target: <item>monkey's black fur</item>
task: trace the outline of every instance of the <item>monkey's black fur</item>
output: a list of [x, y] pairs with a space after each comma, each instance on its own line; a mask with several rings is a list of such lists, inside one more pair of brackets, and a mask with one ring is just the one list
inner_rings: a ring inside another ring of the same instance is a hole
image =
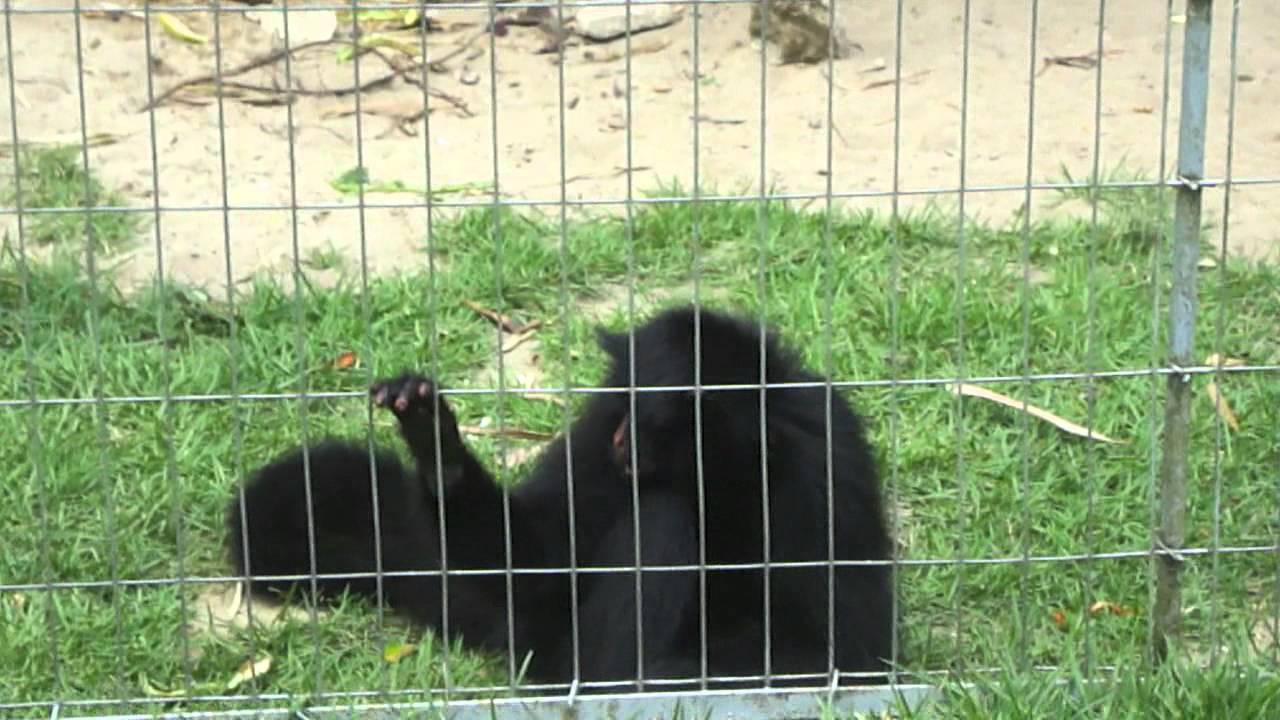
[[[817, 387], [765, 390], [763, 443], [760, 389], [702, 390], [701, 447], [705, 513], [705, 561], [711, 565], [763, 562], [763, 466], [767, 469], [770, 562], [828, 560], [828, 482], [834, 489], [834, 555], [837, 560], [885, 560], [890, 554], [875, 465], [857, 416], [839, 394], [832, 394], [828, 451], [826, 389]], [[511, 562], [514, 569], [570, 566], [567, 445], [572, 457], [577, 566], [623, 568], [635, 565], [633, 517], [639, 516], [643, 567], [699, 564], [698, 453], [694, 391], [636, 392], [633, 415], [628, 393], [593, 394], [567, 435], [550, 442], [527, 477], [510, 494]], [[373, 402], [395, 413], [417, 468], [406, 469], [389, 453], [375, 456], [383, 571], [440, 569], [439, 489], [443, 488], [448, 570], [505, 568], [502, 496], [490, 475], [462, 442], [454, 415], [429, 379], [408, 373], [373, 386]], [[771, 675], [829, 672], [828, 634], [834, 635], [834, 666], [841, 671], [884, 671], [891, 649], [891, 572], [884, 565], [852, 565], [834, 569], [835, 630], [829, 630], [828, 567], [773, 568], [769, 571]], [[498, 575], [448, 575], [448, 631], [475, 647], [507, 653], [511, 637], [518, 663], [530, 650], [529, 680], [567, 683], [574, 677], [569, 574], [514, 574], [514, 627], [508, 628], [505, 577]], [[376, 567], [369, 453], [366, 448], [329, 441], [309, 450], [316, 570], [320, 573], [372, 572]], [[244, 486], [250, 570], [254, 576], [311, 573], [303, 456], [296, 451], [260, 469]], [[579, 676], [585, 681], [635, 681], [637, 674], [636, 577], [632, 570], [578, 573]], [[700, 577], [696, 570], [642, 573], [643, 678], [696, 678], [701, 674]], [[764, 574], [758, 569], [711, 569], [706, 572], [707, 671], [711, 677], [764, 675]], [[683, 307], [664, 312], [635, 330], [634, 383], [638, 386], [694, 386], [694, 311]], [[704, 309], [701, 313], [701, 385], [759, 384], [761, 342], [758, 325]], [[444, 627], [441, 581], [438, 577], [384, 577], [384, 596], [389, 606], [434, 629]], [[769, 333], [764, 345], [768, 383], [818, 381]], [[632, 381], [629, 336], [600, 332], [599, 341], [612, 361], [603, 387], [628, 387]], [[229, 545], [237, 572], [246, 573], [239, 497], [228, 508]], [[317, 580], [322, 597], [345, 591], [374, 596], [374, 578]], [[255, 589], [311, 588], [305, 581], [254, 581]], [[632, 475], [639, 485], [639, 512], [633, 512]]]

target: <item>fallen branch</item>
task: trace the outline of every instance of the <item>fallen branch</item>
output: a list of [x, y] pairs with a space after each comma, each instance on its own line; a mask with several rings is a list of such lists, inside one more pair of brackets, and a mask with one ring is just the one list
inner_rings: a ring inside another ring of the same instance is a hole
[[[466, 117], [474, 116], [466, 103], [459, 98], [443, 91], [425, 86], [423, 79], [410, 75], [415, 70], [424, 71], [426, 67], [446, 61], [466, 49], [477, 35], [438, 61], [429, 63], [415, 62], [410, 67], [402, 67], [373, 47], [358, 47], [350, 40], [331, 39], [306, 43], [291, 48], [276, 50], [220, 73], [207, 74], [186, 79], [173, 86], [139, 109], [142, 113], [160, 106], [182, 91], [201, 86], [228, 88], [281, 96], [285, 102], [291, 102], [294, 96], [341, 96], [366, 92], [387, 84], [398, 76], [408, 83], [423, 88], [428, 96], [447, 102]], [[279, 61], [291, 54], [329, 45], [351, 46], [356, 57], [371, 54], [381, 60], [391, 70], [387, 74], [349, 86], [316, 90], [299, 87], [283, 89], [278, 87], [230, 79]], [[415, 118], [400, 122], [401, 127], [425, 114], [425, 110]]]
[[226, 78], [235, 77], [281, 60], [287, 55], [317, 47], [339, 44], [350, 44], [350, 41], [329, 39], [311, 42], [291, 48], [283, 48], [251, 60], [239, 66], [217, 73], [208, 74], [187, 79], [179, 82], [140, 108], [139, 112], [146, 112], [159, 106], [183, 89], [208, 83], [217, 83], [221, 78], [226, 85]]

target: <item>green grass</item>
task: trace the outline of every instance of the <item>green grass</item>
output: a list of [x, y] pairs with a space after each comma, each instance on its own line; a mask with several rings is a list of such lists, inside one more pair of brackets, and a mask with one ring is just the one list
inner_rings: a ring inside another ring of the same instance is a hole
[[[375, 279], [364, 296], [355, 277], [330, 288], [260, 280], [239, 290], [232, 305], [193, 289], [172, 287], [127, 298], [107, 284], [92, 289], [76, 264], [62, 257], [29, 266], [25, 281], [10, 251], [0, 265], [0, 398], [65, 398], [349, 391], [358, 396], [338, 399], [83, 404], [0, 408], [0, 491], [9, 513], [0, 530], [0, 576], [6, 584], [226, 574], [219, 538], [222, 508], [244, 472], [300, 440], [330, 434], [363, 439], [369, 427], [363, 390], [371, 378], [409, 367], [426, 369], [448, 387], [490, 386], [496, 331], [464, 302], [499, 308], [522, 321], [538, 320], [543, 385], [597, 383], [604, 361], [591, 342], [591, 323], [626, 327], [626, 283], [633, 275], [644, 311], [690, 297], [694, 214], [702, 257], [700, 287], [716, 305], [765, 314], [816, 368], [843, 380], [918, 379], [1139, 368], [1163, 357], [1168, 270], [1158, 241], [1163, 223], [1141, 225], [1148, 199], [1108, 194], [1100, 228], [1073, 219], [1036, 222], [1025, 237], [1020, 226], [966, 225], [961, 253], [955, 219], [935, 210], [897, 220], [866, 213], [825, 216], [777, 202], [764, 209], [736, 202], [650, 206], [638, 212], [631, 235], [621, 220], [582, 218], [564, 231], [547, 218], [509, 213], [478, 211], [440, 222], [429, 250], [439, 271]], [[865, 415], [882, 460], [905, 558], [1001, 558], [1147, 549], [1163, 380], [1129, 378], [1001, 384], [995, 388], [1129, 441], [1122, 445], [1093, 444], [979, 399], [959, 401], [938, 385], [861, 388], [849, 394]], [[1103, 666], [1140, 667], [1148, 638], [1150, 569], [1145, 558], [1066, 563], [910, 566], [899, 573], [909, 671], [1013, 667], [1006, 682], [986, 691], [949, 691], [947, 706], [963, 717], [1068, 716], [1111, 693], [1132, 708], [1149, 694], [1181, 712], [1261, 701], [1252, 690], [1273, 680], [1240, 683], [1226, 675], [1133, 678], [1086, 692], [1070, 680]], [[220, 690], [253, 648], [275, 658], [270, 673], [237, 693], [413, 689], [437, 683], [440, 667], [430, 640], [400, 664], [383, 662], [383, 646], [417, 636], [357, 602], [339, 608], [316, 627], [298, 620], [226, 638], [179, 632], [199, 586], [106, 586], [0, 594], [0, 698], [16, 701], [126, 697], [183, 687], [189, 671], [196, 690]], [[1200, 377], [1195, 379], [1187, 543], [1205, 547], [1216, 539], [1223, 545], [1269, 545], [1277, 535], [1276, 453], [1280, 390], [1274, 375], [1235, 374], [1220, 381], [1242, 424], [1220, 435]], [[1276, 556], [1235, 554], [1188, 560], [1185, 590], [1187, 659], [1240, 656], [1248, 667], [1273, 667], [1275, 651], [1258, 627], [1276, 613]], [[1259, 364], [1280, 362], [1280, 268], [1231, 260], [1203, 274], [1197, 355], [1218, 351]], [[463, 424], [490, 422], [547, 432], [562, 428], [564, 409], [544, 400], [469, 394], [455, 403]], [[451, 667], [455, 685], [501, 680], [503, 664], [464, 653]], [[381, 442], [397, 447], [389, 419], [378, 413], [371, 429]], [[1134, 614], [1089, 614], [1095, 601], [1116, 603]], [[495, 465], [500, 443], [480, 437], [475, 446]], [[1059, 676], [1022, 672], [1035, 664], [1064, 666]], [[327, 253], [316, 269], [354, 267]], [[334, 360], [355, 351], [357, 365], [339, 370]], [[1226, 312], [1221, 344], [1214, 341], [1219, 311]], [[82, 240], [83, 224], [57, 231]]]
[[[0, 205], [7, 207], [21, 206], [24, 210], [105, 207], [119, 207], [125, 205], [118, 193], [108, 191], [97, 178], [85, 172], [81, 150], [77, 145], [20, 152], [19, 161], [20, 174], [14, 178], [12, 163], [7, 163], [0, 176]], [[36, 213], [27, 216], [23, 235], [32, 246], [84, 247], [86, 241], [92, 242], [96, 250], [119, 250], [134, 240], [144, 224], [139, 213], [87, 210], [82, 212]]]
[[932, 720], [936, 718], [987, 720], [1058, 717], [1089, 718], [1229, 719], [1274, 717], [1280, 710], [1280, 679], [1249, 664], [1225, 663], [1205, 669], [1178, 662], [1150, 673], [1132, 668], [1099, 678], [1086, 678], [1079, 674], [1060, 673], [1035, 675], [1010, 670], [962, 683], [958, 677], [941, 682], [940, 697], [915, 708], [903, 701], [896, 709], [899, 717], [909, 720]]

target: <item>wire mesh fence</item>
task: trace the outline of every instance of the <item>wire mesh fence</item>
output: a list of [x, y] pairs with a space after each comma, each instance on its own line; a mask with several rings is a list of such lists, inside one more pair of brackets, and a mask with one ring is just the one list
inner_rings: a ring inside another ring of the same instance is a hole
[[[1280, 331], [1272, 198], [1280, 176], [1257, 79], [1275, 71], [1260, 33], [1280, 10], [1199, 0], [1141, 8], [1054, 2], [698, 2], [101, 4], [6, 0], [4, 20], [8, 127], [1, 335], [6, 350], [0, 411], [8, 443], [3, 566], [0, 708], [12, 715], [218, 716], [402, 711], [801, 716], [918, 704], [945, 678], [1070, 668], [1090, 678], [1156, 661], [1275, 663], [1280, 623]], [[1153, 177], [1122, 170], [1128, 154]]]

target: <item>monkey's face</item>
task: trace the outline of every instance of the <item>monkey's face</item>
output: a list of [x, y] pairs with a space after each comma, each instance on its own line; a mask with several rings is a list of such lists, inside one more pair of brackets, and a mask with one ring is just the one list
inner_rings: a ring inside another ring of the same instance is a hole
[[628, 408], [610, 437], [610, 455], [626, 478], [633, 478], [646, 485], [669, 485], [679, 482], [694, 470], [696, 457], [696, 436], [692, 393], [683, 391], [644, 393], [636, 397], [634, 415]]

